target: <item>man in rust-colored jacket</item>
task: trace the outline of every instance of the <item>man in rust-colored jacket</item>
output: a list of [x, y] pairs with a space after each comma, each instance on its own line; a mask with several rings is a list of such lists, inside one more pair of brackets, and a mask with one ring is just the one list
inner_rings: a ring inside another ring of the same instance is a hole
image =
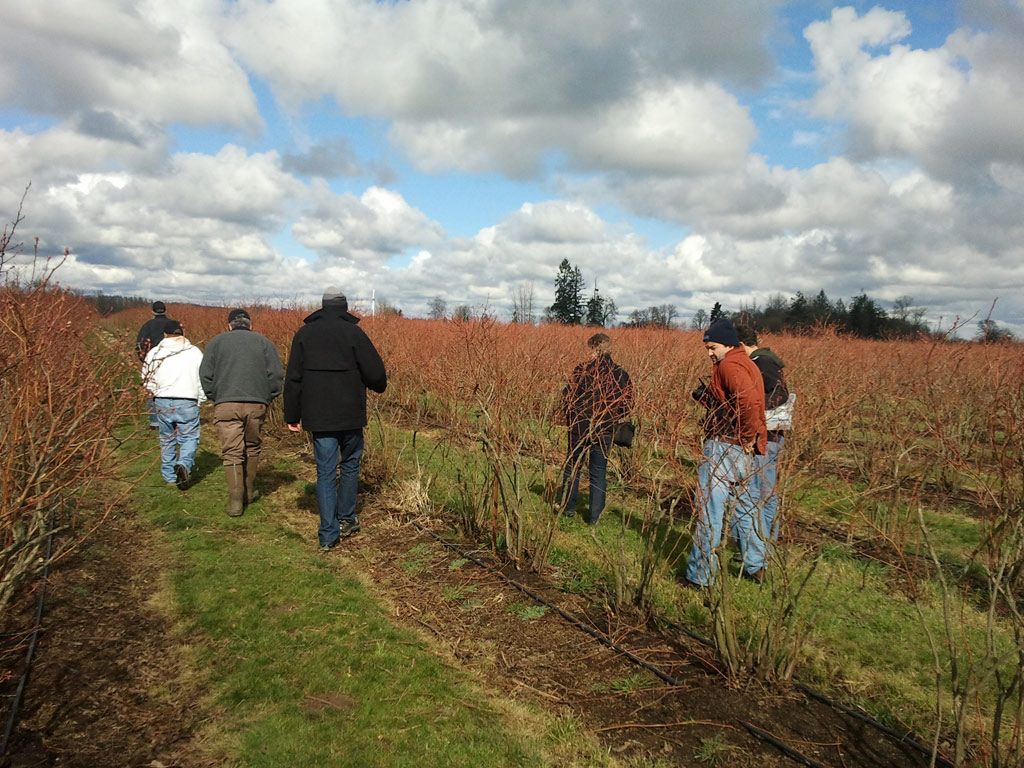
[[765, 455], [767, 440], [764, 389], [761, 373], [740, 345], [736, 331], [729, 321], [722, 319], [712, 324], [703, 335], [704, 346], [713, 364], [712, 381], [694, 391], [694, 397], [706, 407], [704, 457], [698, 471], [698, 487], [695, 502], [697, 522], [686, 575], [688, 581], [699, 586], [711, 586], [717, 565], [717, 551], [721, 542], [723, 523], [728, 511], [734, 537], [740, 542], [744, 557], [743, 569], [747, 576], [759, 582], [764, 581], [767, 533], [764, 528], [752, 479], [757, 466], [755, 456]]

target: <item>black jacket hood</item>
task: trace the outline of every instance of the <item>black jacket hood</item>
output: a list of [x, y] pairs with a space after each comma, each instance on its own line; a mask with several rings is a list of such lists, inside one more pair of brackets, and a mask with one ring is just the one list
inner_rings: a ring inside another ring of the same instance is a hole
[[315, 311], [306, 317], [303, 322], [308, 324], [326, 317], [336, 317], [351, 323], [358, 324], [361, 320], [344, 309], [336, 307], [327, 306]]

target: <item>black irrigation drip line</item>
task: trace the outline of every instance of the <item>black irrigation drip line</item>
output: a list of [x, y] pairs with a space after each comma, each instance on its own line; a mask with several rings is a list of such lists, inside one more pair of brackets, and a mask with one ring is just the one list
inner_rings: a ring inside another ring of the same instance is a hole
[[[932, 749], [912, 737], [909, 732], [902, 734], [863, 713], [842, 704], [827, 697], [800, 683], [794, 683], [794, 687], [808, 696], [828, 705], [885, 733], [900, 742], [915, 748], [927, 756], [932, 757]], [[941, 765], [947, 768], [953, 768], [953, 763], [940, 755], [935, 754], [936, 765]]]
[[431, 536], [441, 543], [482, 568], [498, 576], [507, 583], [525, 594], [537, 602], [556, 612], [569, 623], [585, 632], [598, 641], [626, 657], [631, 661], [649, 671], [668, 684], [674, 686], [681, 686], [682, 682], [655, 667], [637, 655], [613, 642], [604, 635], [520, 583], [488, 565], [468, 552], [445, 540], [434, 532], [414, 522], [415, 527]]
[[26, 684], [31, 668], [34, 652], [39, 634], [41, 630], [41, 622], [45, 601], [45, 588], [47, 581], [52, 550], [54, 516], [56, 512], [56, 505], [51, 510], [48, 525], [48, 532], [45, 561], [33, 631], [26, 655], [25, 668], [18, 685], [0, 748], [0, 756], [6, 755]]
[[[603, 644], [622, 654], [634, 663], [648, 670], [667, 683], [674, 686], [681, 685], [680, 681], [658, 669], [626, 649], [614, 643], [605, 636], [528, 588], [477, 558], [473, 554], [446, 540], [433, 531], [413, 521], [415, 527], [478, 566], [498, 576], [507, 583], [539, 603], [552, 609], [572, 625], [582, 630]], [[870, 716], [842, 704], [800, 683], [793, 683], [795, 688], [809, 697], [834, 708], [921, 752], [926, 757], [932, 757], [932, 749], [911, 736], [909, 732], [901, 734]], [[747, 723], [738, 721], [746, 728], [759, 737], [774, 744], [789, 756], [806, 765], [824, 767], [786, 746], [766, 733]], [[716, 648], [713, 641], [667, 618], [658, 616], [656, 620], [710, 648]], [[939, 754], [935, 754], [935, 764], [948, 768], [954, 768], [953, 763]]]
[[776, 747], [788, 757], [796, 762], [811, 768], [829, 768], [792, 748], [770, 734], [745, 721], [739, 720], [739, 724], [756, 737]]
[[[901, 734], [877, 720], [859, 711], [849, 707], [822, 694], [801, 683], [794, 682], [793, 687], [807, 696], [836, 709], [875, 728], [898, 741], [916, 749], [928, 757], [932, 757], [932, 749], [912, 737], [909, 731]], [[663, 616], [656, 619], [670, 628], [681, 632], [710, 648], [715, 648], [713, 641], [700, 635], [677, 623]], [[941, 765], [947, 768], [953, 768], [953, 764], [940, 755], [936, 755], [936, 765]]]

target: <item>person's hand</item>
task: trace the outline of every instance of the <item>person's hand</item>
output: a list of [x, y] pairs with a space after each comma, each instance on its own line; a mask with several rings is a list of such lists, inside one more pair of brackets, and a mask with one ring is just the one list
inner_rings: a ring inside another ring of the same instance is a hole
[[292, 424], [291, 423], [287, 425], [288, 430], [294, 432], [301, 432], [300, 424], [296, 423]]
[[755, 452], [756, 442], [756, 438], [752, 440], [747, 444], [741, 446], [745, 453], [753, 455]]

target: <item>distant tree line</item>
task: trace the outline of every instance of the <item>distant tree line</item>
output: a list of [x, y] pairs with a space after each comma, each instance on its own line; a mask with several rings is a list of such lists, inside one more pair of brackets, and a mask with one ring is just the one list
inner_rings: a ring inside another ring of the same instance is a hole
[[[788, 299], [781, 292], [771, 296], [762, 307], [757, 304], [741, 305], [738, 311], [728, 313], [718, 301], [708, 310], [698, 309], [689, 325], [692, 330], [703, 330], [720, 317], [750, 325], [760, 331], [801, 333], [826, 325], [837, 332], [864, 338], [908, 338], [944, 335], [941, 331], [930, 329], [924, 319], [927, 309], [916, 304], [911, 296], [899, 296], [888, 309], [879, 301], [862, 292], [847, 303], [841, 298], [833, 300], [821, 289], [816, 295], [809, 297], [800, 291]], [[592, 293], [587, 297], [586, 282], [580, 269], [563, 258], [554, 281], [555, 293], [554, 302], [543, 310], [540, 321], [570, 325], [613, 326], [619, 311], [613, 299], [601, 295], [595, 281]], [[632, 310], [620, 326], [670, 328], [682, 326], [677, 308], [671, 303]], [[513, 291], [511, 321], [515, 323], [533, 323], [536, 317], [533, 284], [516, 287]], [[447, 304], [441, 296], [435, 296], [428, 304], [429, 318], [463, 320], [490, 316], [485, 309], [478, 316], [468, 305], [460, 304], [449, 314]], [[1013, 333], [989, 319], [977, 323], [976, 341], [996, 342], [1014, 339]]]
[[127, 309], [138, 307], [150, 307], [152, 300], [144, 297], [136, 296], [106, 295], [101, 292], [94, 295], [90, 295], [77, 291], [73, 291], [81, 296], [96, 309], [101, 316], [105, 317]]
[[[781, 293], [770, 297], [762, 308], [756, 304], [742, 305], [738, 312], [726, 313], [717, 301], [709, 313], [698, 309], [691, 322], [691, 328], [701, 330], [720, 317], [750, 325], [760, 330], [771, 332], [785, 331], [799, 333], [823, 326], [831, 327], [838, 332], [871, 339], [929, 337], [940, 334], [928, 326], [924, 319], [926, 307], [916, 306], [912, 297], [904, 295], [894, 301], [889, 311], [879, 301], [868, 296], [864, 291], [853, 297], [848, 305], [840, 298], [833, 302], [822, 289], [812, 299], [800, 292], [787, 300]], [[986, 342], [1013, 340], [1013, 334], [989, 319], [978, 323], [976, 340]]]
[[924, 321], [925, 307], [915, 306], [912, 297], [902, 295], [893, 304], [892, 311], [887, 311], [880, 302], [868, 296], [864, 291], [853, 297], [848, 305], [840, 298], [832, 301], [823, 289], [810, 299], [800, 291], [788, 300], [780, 294], [773, 295], [764, 306], [744, 305], [732, 317], [769, 332], [787, 331], [800, 332], [819, 326], [830, 326], [839, 332], [866, 338], [913, 337], [930, 334], [931, 330]]

